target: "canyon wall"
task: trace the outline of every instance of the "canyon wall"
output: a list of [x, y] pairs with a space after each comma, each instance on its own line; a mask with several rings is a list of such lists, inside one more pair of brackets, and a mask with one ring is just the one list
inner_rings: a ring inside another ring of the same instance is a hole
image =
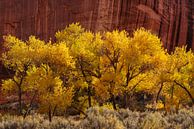
[[118, 29], [126, 29], [129, 33], [133, 32], [136, 28], [143, 27], [150, 29], [155, 33], [161, 37], [164, 45], [169, 51], [173, 50], [175, 46], [186, 44], [194, 50], [194, 0], [0, 0], [0, 40], [2, 43], [2, 36], [8, 34], [16, 35], [18, 37], [24, 40], [28, 38], [29, 35], [35, 35], [45, 40], [53, 39], [55, 32], [62, 29], [67, 25], [73, 22], [79, 22], [84, 27], [93, 31], [98, 31]]

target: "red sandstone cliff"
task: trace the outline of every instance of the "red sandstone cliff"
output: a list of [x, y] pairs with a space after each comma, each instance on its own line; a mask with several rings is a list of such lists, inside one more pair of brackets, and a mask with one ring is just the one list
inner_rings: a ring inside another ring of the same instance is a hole
[[30, 35], [35, 35], [43, 39], [47, 40], [51, 37], [53, 37], [56, 31], [62, 29], [67, 25], [73, 22], [79, 22], [85, 27], [94, 31], [107, 30], [111, 30], [116, 28], [121, 29], [125, 29], [129, 32], [132, 32], [133, 30], [142, 26], [151, 30], [160, 36], [163, 42], [165, 47], [172, 51], [175, 46], [185, 44], [194, 49], [194, 0], [0, 0], [0, 41], [2, 41], [2, 36], [9, 33], [18, 36], [19, 38], [26, 39]]

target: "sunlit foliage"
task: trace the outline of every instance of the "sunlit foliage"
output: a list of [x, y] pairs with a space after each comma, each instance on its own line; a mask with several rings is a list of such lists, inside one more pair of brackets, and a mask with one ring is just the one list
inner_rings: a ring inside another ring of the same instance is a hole
[[[98, 33], [94, 34], [94, 33], [88, 31], [84, 31], [84, 30], [78, 23], [76, 24], [72, 24], [67, 28], [66, 28], [62, 31], [56, 33], [57, 42], [58, 41], [63, 41], [69, 48], [71, 55], [74, 59], [76, 68], [76, 81], [74, 80], [76, 84], [76, 88], [81, 92], [82, 92], [81, 96], [77, 96], [79, 102], [79, 97], [82, 98], [86, 95], [88, 96], [88, 101], [84, 101], [82, 105], [84, 105], [84, 103], [87, 103], [90, 108], [94, 102], [92, 102], [93, 90], [93, 86], [92, 81], [94, 77], [98, 77], [97, 78], [101, 76], [100, 69], [100, 57], [103, 40], [102, 41], [102, 36]], [[85, 89], [87, 91], [84, 93]]]
[[[2, 60], [6, 68], [7, 68], [15, 74], [10, 78], [12, 79], [3, 80], [2, 89], [6, 92], [18, 92], [20, 115], [22, 112], [22, 95], [29, 92], [32, 93], [37, 94], [41, 101], [41, 106], [46, 106], [50, 109], [45, 111], [51, 112], [51, 109], [55, 107], [55, 106], [59, 109], [60, 105], [68, 105], [71, 103], [71, 99], [73, 95], [73, 91], [72, 87], [73, 85], [70, 81], [69, 75], [71, 74], [71, 69], [74, 68], [74, 62], [72, 58], [69, 54], [69, 50], [64, 43], [45, 43], [45, 42], [35, 38], [34, 36], [29, 37], [29, 40], [24, 42], [18, 39], [13, 36], [8, 36], [4, 37], [4, 41], [5, 39], [4, 45], [9, 51], [4, 52], [2, 56]], [[63, 110], [65, 107], [63, 106]]]
[[174, 106], [177, 110], [180, 106], [187, 105], [192, 105], [194, 102], [194, 91], [193, 84], [194, 78], [193, 74], [194, 66], [194, 56], [192, 51], [186, 51], [186, 47], [177, 47], [174, 52], [169, 53], [163, 48], [161, 40], [154, 34], [143, 28], [136, 30], [131, 37], [126, 31], [120, 31], [116, 30], [109, 32], [94, 33], [86, 30], [77, 23], [68, 26], [63, 30], [57, 32], [55, 36], [57, 41], [54, 44], [52, 41], [46, 42], [38, 39], [34, 36], [30, 36], [27, 41], [23, 41], [13, 36], [4, 36], [4, 46], [6, 50], [2, 55], [1, 60], [6, 68], [10, 71], [10, 78], [2, 81], [2, 89], [6, 95], [14, 94], [18, 94], [19, 110], [21, 115], [23, 109], [22, 104], [22, 97], [27, 94], [32, 97], [30, 104], [34, 103], [34, 98], [37, 98], [40, 112], [48, 112], [50, 120], [55, 113], [62, 112], [70, 106], [75, 109], [84, 114], [86, 108], [97, 105], [110, 107], [111, 103], [114, 110], [120, 107], [126, 108], [129, 103], [129, 98], [137, 92], [147, 93], [153, 95], [152, 102], [146, 106], [157, 109], [166, 108], [167, 111]]
[[167, 110], [168, 109], [174, 105], [177, 108], [182, 104], [194, 103], [193, 94], [193, 76], [194, 56], [192, 51], [186, 51], [186, 47], [177, 47], [173, 53], [167, 55], [167, 59], [163, 66], [157, 69], [155, 76], [158, 82], [157, 83], [160, 88], [158, 91], [157, 95], [157, 99], [158, 99], [160, 94], [162, 94], [164, 98], [163, 101], [166, 105]]

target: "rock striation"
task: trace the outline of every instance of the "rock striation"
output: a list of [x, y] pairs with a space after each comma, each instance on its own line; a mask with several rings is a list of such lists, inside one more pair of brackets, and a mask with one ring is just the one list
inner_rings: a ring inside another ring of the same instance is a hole
[[194, 0], [0, 0], [0, 41], [2, 41], [2, 36], [8, 34], [16, 35], [16, 36], [25, 40], [29, 35], [36, 35], [42, 39], [47, 40], [54, 36], [55, 32], [62, 29], [67, 25], [73, 22], [80, 22], [84, 27], [93, 31], [100, 31], [118, 29], [126, 29], [129, 33], [133, 32], [136, 28], [143, 27], [150, 29], [155, 33], [160, 36], [162, 40], [164, 45], [169, 51], [173, 50], [175, 46], [186, 44], [191, 48], [194, 49]]

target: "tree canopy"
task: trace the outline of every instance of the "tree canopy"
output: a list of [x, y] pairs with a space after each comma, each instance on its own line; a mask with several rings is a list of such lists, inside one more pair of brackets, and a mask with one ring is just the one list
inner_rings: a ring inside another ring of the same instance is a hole
[[[45, 42], [31, 35], [27, 41], [23, 41], [12, 35], [4, 36], [4, 46], [6, 50], [2, 55], [1, 60], [6, 68], [14, 74], [10, 74], [10, 78], [2, 81], [2, 88], [4, 93], [8, 95], [13, 94], [18, 94], [19, 110], [21, 115], [23, 109], [22, 98], [24, 96], [31, 95], [31, 103], [35, 103], [33, 98], [37, 98], [36, 103], [39, 103], [39, 112], [48, 112], [50, 119], [54, 113], [63, 111], [67, 108], [72, 106], [77, 109], [82, 109], [97, 105], [105, 105], [111, 102], [114, 109], [121, 107], [127, 107], [129, 97], [138, 92], [142, 92], [153, 95], [153, 99], [152, 103], [157, 103], [162, 102], [166, 109], [170, 106], [174, 106], [178, 107], [181, 105], [194, 104], [194, 99], [193, 76], [194, 56], [192, 51], [186, 51], [186, 47], [177, 47], [174, 52], [168, 53], [163, 47], [161, 40], [154, 34], [143, 28], [136, 30], [131, 37], [126, 31], [120, 31], [116, 30], [109, 32], [94, 33], [86, 30], [77, 23], [70, 25], [63, 30], [56, 33], [56, 42]], [[117, 101], [118, 97], [121, 103]]]

